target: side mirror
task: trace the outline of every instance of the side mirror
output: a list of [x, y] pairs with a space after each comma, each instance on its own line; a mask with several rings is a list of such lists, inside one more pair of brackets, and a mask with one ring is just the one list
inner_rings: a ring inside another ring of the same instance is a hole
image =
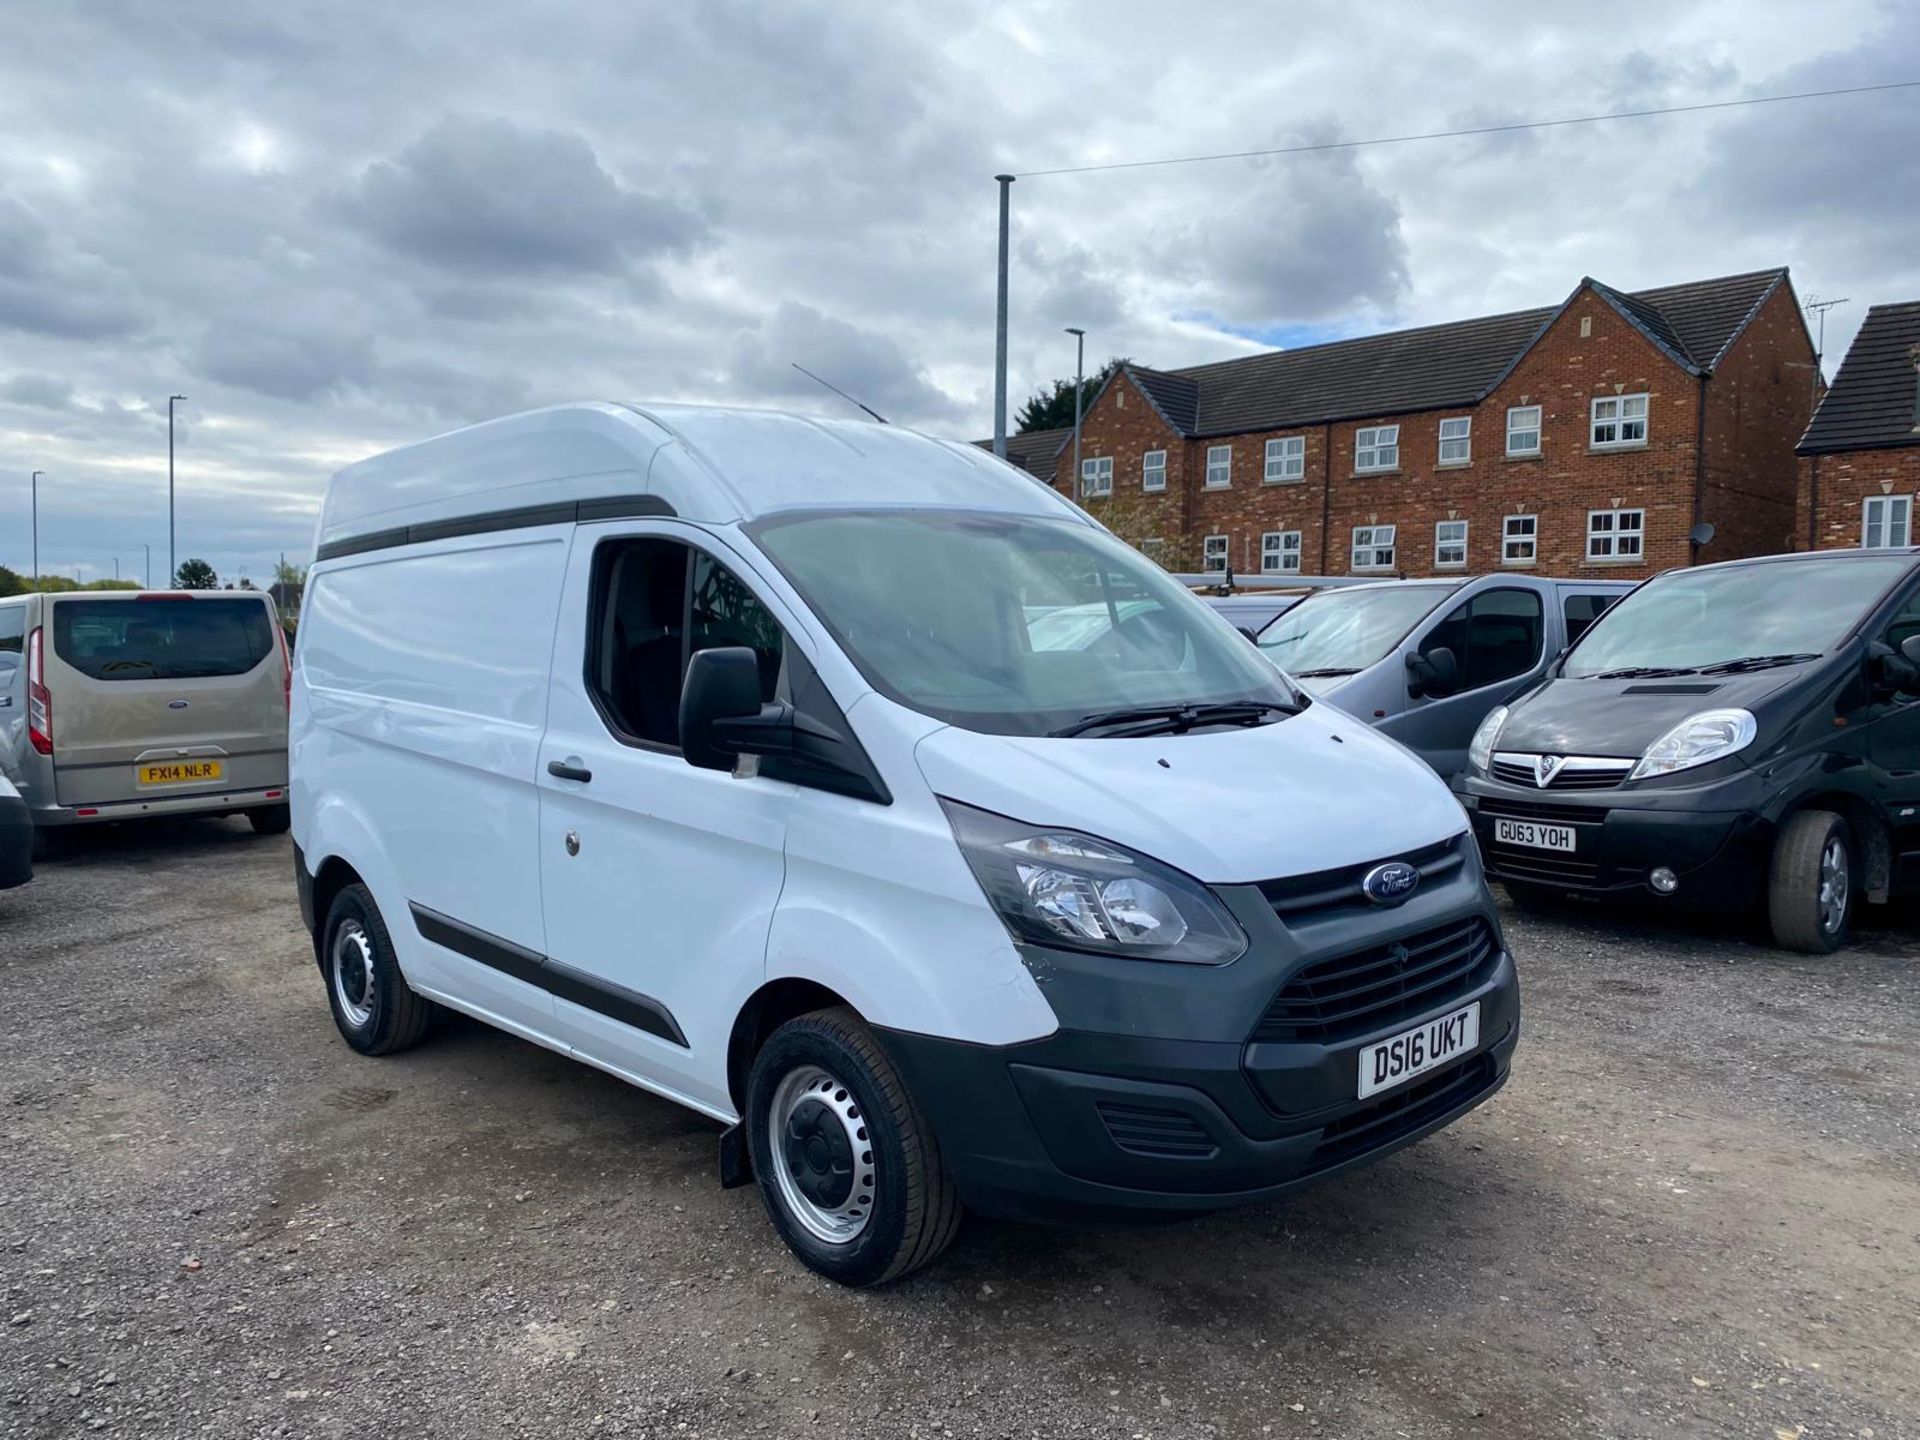
[[732, 771], [739, 755], [787, 755], [793, 750], [793, 711], [783, 703], [761, 704], [759, 664], [754, 652], [746, 647], [723, 647], [695, 652], [689, 663], [682, 691], [679, 715], [680, 744], [686, 761], [696, 767]]
[[1920, 635], [1903, 642], [1899, 652], [1879, 641], [1869, 645], [1865, 663], [1866, 677], [1871, 687], [1885, 695], [1903, 693], [1911, 695], [1920, 694], [1920, 660], [1915, 659], [1915, 652], [1920, 650]]
[[1246, 626], [1236, 626], [1238, 632], [1250, 643], [1258, 645], [1258, 635], [1254, 630]]
[[1449, 647], [1439, 646], [1423, 652], [1417, 651], [1409, 653], [1406, 662], [1413, 694], [1442, 699], [1458, 689], [1459, 673], [1457, 658]]

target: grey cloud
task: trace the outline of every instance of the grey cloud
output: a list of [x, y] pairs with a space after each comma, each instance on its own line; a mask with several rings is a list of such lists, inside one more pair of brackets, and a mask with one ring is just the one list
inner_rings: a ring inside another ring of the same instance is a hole
[[0, 400], [41, 409], [58, 411], [72, 408], [74, 396], [71, 384], [64, 380], [49, 376], [21, 373], [10, 377], [0, 384]]
[[368, 332], [263, 316], [250, 323], [238, 317], [222, 320], [208, 330], [191, 356], [198, 373], [216, 382], [283, 400], [312, 401], [336, 392], [341, 386], [369, 379], [373, 372], [373, 346]]
[[98, 258], [56, 240], [51, 228], [23, 204], [0, 195], [0, 326], [53, 337], [89, 340], [125, 335], [140, 329], [148, 320], [127, 279]]
[[806, 408], [820, 408], [824, 400], [839, 404], [823, 389], [791, 367], [796, 361], [895, 422], [920, 425], [951, 424], [966, 411], [931, 383], [895, 342], [799, 303], [785, 302], [762, 324], [738, 335], [732, 348], [727, 380], [740, 391], [772, 399], [802, 402]]
[[629, 190], [604, 169], [591, 146], [576, 132], [526, 129], [499, 118], [450, 118], [440, 121], [396, 157], [369, 165], [344, 203], [346, 215], [376, 241], [396, 253], [449, 271], [487, 274], [615, 274], [643, 260], [685, 252], [707, 235], [702, 219], [672, 198]]

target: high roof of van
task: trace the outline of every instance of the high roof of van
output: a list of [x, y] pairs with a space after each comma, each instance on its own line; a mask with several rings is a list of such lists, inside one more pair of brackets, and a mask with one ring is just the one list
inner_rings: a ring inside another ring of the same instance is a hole
[[315, 544], [321, 557], [458, 533], [489, 516], [523, 524], [645, 513], [673, 514], [704, 523], [731, 523], [791, 509], [818, 507], [943, 507], [1083, 518], [1080, 511], [1046, 484], [976, 448], [894, 426], [753, 409], [695, 405], [588, 402], [562, 405], [479, 424], [361, 461], [335, 474], [323, 505]]

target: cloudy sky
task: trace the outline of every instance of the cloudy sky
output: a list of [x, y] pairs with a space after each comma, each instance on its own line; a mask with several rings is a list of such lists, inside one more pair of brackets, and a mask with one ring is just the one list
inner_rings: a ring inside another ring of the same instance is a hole
[[[813, 4], [736, 0], [506, 4], [3, 0], [0, 54], [0, 564], [29, 569], [28, 472], [41, 468], [41, 567], [89, 578], [166, 566], [166, 397], [184, 393], [178, 428], [179, 552], [262, 580], [280, 553], [303, 558], [326, 477], [344, 462], [463, 423], [566, 398], [710, 399], [840, 410], [788, 365], [799, 360], [898, 421], [965, 438], [991, 430], [995, 173], [1355, 138], [1920, 78], [1920, 7], [1912, 3], [1620, 0], [1600, 11], [1548, 5], [1007, 0]], [[1115, 352], [1169, 367], [1285, 344], [1559, 301], [1584, 273], [1630, 288], [1789, 263], [1801, 296], [1851, 296], [1828, 320], [1829, 371], [1869, 303], [1920, 297], [1920, 90], [1289, 158], [1022, 179], [1014, 188], [1012, 387], [1015, 396], [1073, 366], [1065, 324], [1088, 328], [1090, 363]]]

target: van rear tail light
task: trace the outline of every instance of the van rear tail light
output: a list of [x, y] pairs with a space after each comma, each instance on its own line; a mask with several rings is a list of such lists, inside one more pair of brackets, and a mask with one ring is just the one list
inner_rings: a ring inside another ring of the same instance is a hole
[[30, 745], [40, 755], [51, 756], [54, 750], [51, 717], [51, 699], [44, 682], [43, 627], [36, 626], [29, 634], [27, 647], [28, 677], [27, 731]]

